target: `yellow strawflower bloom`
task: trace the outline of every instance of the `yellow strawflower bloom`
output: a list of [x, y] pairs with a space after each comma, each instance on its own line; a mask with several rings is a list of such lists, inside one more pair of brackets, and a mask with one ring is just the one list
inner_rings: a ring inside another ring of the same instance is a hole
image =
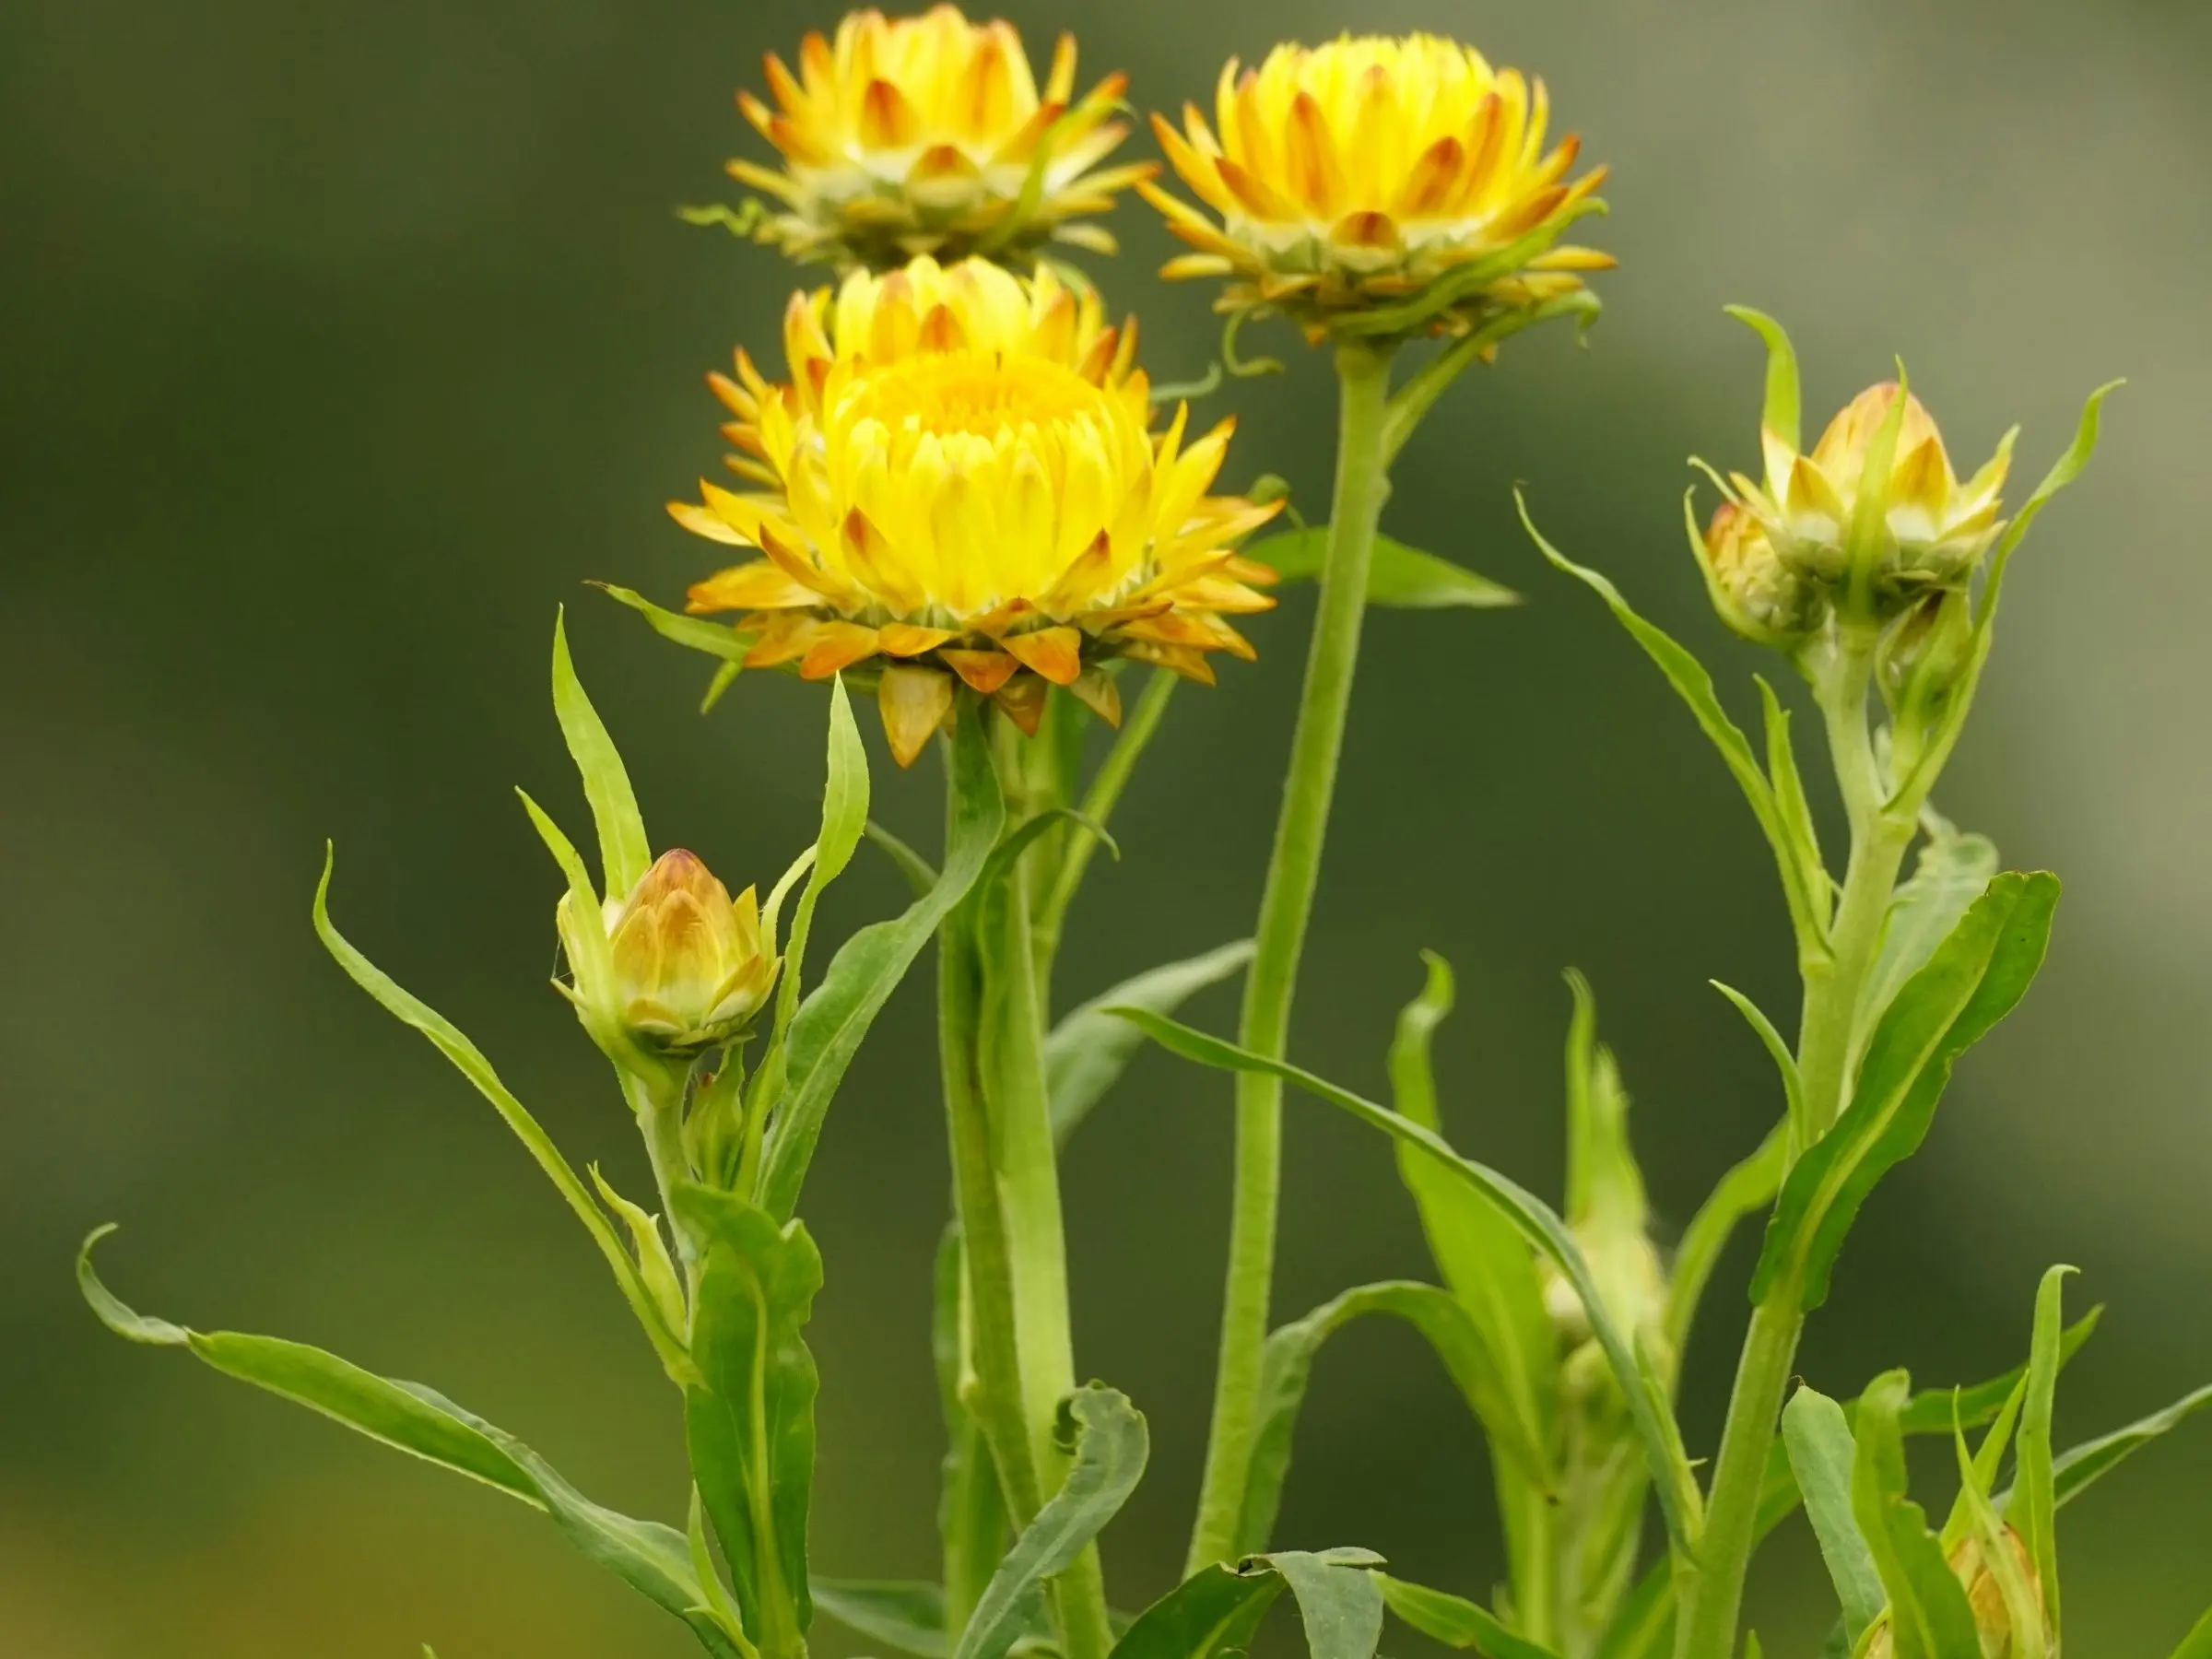
[[1692, 546], [1707, 579], [1710, 594], [1721, 618], [1737, 633], [1758, 643], [1786, 647], [1805, 640], [1827, 614], [1824, 591], [1782, 561], [1759, 519], [1734, 500], [1724, 500], [1715, 511], [1702, 537], [1692, 536]]
[[[735, 1036], [766, 1001], [779, 965], [764, 941], [756, 891], [750, 887], [735, 900], [696, 855], [677, 848], [661, 855], [625, 899], [606, 900], [599, 915], [580, 919], [564, 894], [557, 911], [557, 925], [577, 982], [562, 989], [582, 1007], [599, 1012], [649, 1044], [677, 1050], [694, 1049]], [[576, 935], [580, 925], [604, 928], [606, 947], [598, 950]], [[605, 963], [604, 983], [591, 968]]]
[[1214, 128], [1188, 103], [1181, 133], [1158, 114], [1152, 124], [1170, 163], [1220, 222], [1147, 182], [1138, 186], [1179, 236], [1200, 251], [1170, 262], [1163, 276], [1230, 277], [1223, 310], [1270, 306], [1292, 315], [1316, 341], [1353, 313], [1401, 307], [1421, 313], [1409, 325], [1460, 333], [1488, 316], [1580, 288], [1582, 273], [1613, 265], [1608, 254], [1555, 243], [1571, 221], [1603, 206], [1594, 194], [1605, 169], [1568, 180], [1580, 143], [1571, 134], [1547, 152], [1547, 93], [1512, 69], [1495, 70], [1472, 47], [1419, 33], [1404, 39], [1344, 37], [1316, 48], [1281, 44], [1254, 70], [1231, 60], [1220, 73]]
[[[1809, 455], [1799, 453], [1781, 433], [1762, 427], [1765, 477], [1757, 483], [1739, 473], [1731, 476], [1735, 498], [1763, 531], [1782, 561], [1804, 579], [1832, 588], [1843, 586], [1851, 572], [1853, 526], [1871, 491], [1873, 547], [1865, 550], [1876, 602], [1891, 612], [1931, 591], [1965, 584], [2002, 527], [2000, 493], [2008, 470], [2013, 434], [2008, 432], [1989, 462], [1963, 485], [1956, 477], [1937, 428], [1918, 399], [1890, 381], [1865, 390], [1831, 421]], [[1903, 405], [1887, 469], [1868, 477], [1875, 444], [1901, 396]]]
[[1017, 30], [1004, 20], [973, 25], [952, 5], [939, 5], [920, 17], [888, 19], [874, 8], [847, 15], [830, 41], [816, 31], [802, 42], [796, 75], [773, 53], [764, 62], [773, 109], [747, 90], [737, 94], [742, 113], [782, 156], [781, 171], [733, 159], [728, 172], [780, 204], [759, 233], [794, 258], [886, 268], [924, 252], [951, 257], [975, 252], [1024, 260], [1051, 240], [1112, 253], [1114, 241], [1100, 227], [1073, 221], [1111, 209], [1118, 192], [1155, 171], [1141, 163], [1092, 171], [1126, 136], [1126, 124], [1114, 119], [1126, 76], [1112, 75], [1076, 100], [1074, 37], [1061, 36], [1041, 95]]
[[856, 271], [837, 290], [795, 296], [785, 320], [790, 383], [771, 385], [741, 351], [735, 379], [712, 377], [731, 413], [732, 466], [763, 488], [740, 494], [702, 482], [701, 502], [671, 502], [671, 514], [695, 534], [764, 554], [699, 582], [688, 596], [695, 614], [738, 612], [736, 629], [753, 637], [748, 666], [796, 663], [802, 677], [820, 679], [860, 665], [879, 670], [878, 699], [894, 755], [908, 765], [950, 710], [962, 681], [1033, 731], [1050, 685], [1065, 686], [1111, 722], [1119, 699], [1100, 661], [1125, 655], [1210, 682], [1209, 652], [1253, 653], [1226, 617], [1268, 608], [1269, 571], [1235, 554], [1236, 541], [1272, 516], [1277, 505], [1209, 495], [1234, 423], [1186, 442], [1187, 407], [1154, 434], [1146, 376], [1131, 367], [1134, 334], [1105, 324], [1094, 296], [1076, 293], [1045, 270], [1023, 278], [979, 257], [946, 267], [926, 257], [882, 276]]

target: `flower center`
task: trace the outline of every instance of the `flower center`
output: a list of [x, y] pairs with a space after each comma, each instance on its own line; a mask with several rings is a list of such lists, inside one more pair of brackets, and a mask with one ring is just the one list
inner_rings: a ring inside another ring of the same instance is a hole
[[988, 438], [1026, 426], [1041, 427], [1103, 414], [1106, 401], [1100, 391], [1067, 367], [1046, 359], [972, 350], [925, 354], [873, 371], [862, 383], [851, 412], [856, 418], [877, 418], [894, 430], [904, 429]]

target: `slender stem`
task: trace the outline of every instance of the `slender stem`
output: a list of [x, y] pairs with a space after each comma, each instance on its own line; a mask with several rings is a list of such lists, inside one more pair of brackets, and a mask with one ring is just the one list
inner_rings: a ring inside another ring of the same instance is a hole
[[[1341, 391], [1338, 453], [1326, 560], [1278, 822], [1262, 900], [1255, 952], [1247, 978], [1240, 1030], [1242, 1045], [1271, 1057], [1284, 1053], [1297, 970], [1316, 884], [1353, 682], [1373, 542], [1388, 486], [1383, 453], [1390, 353], [1386, 346], [1347, 341], [1335, 354]], [[1215, 1394], [1204, 1483], [1186, 1571], [1233, 1556], [1248, 1477], [1268, 1317], [1277, 1228], [1281, 1147], [1281, 1083], [1272, 1077], [1245, 1072], [1237, 1077], [1237, 1138], [1230, 1250]]]
[[[1107, 824], [1140, 758], [1161, 722], [1180, 677], [1168, 670], [1155, 670], [1117, 738], [1101, 763], [1080, 804], [1084, 816], [1101, 828]], [[1041, 971], [1049, 974], [1064, 928], [1065, 916], [1099, 844], [1097, 838], [1078, 830], [1072, 836], [1051, 888], [1035, 915], [1038, 957]]]
[[[1877, 958], [1886, 917], [1913, 826], [1884, 812], [1885, 789], [1866, 722], [1872, 640], [1864, 630], [1847, 630], [1832, 665], [1816, 682], [1852, 835], [1849, 863], [1824, 959], [1807, 964], [1797, 1059], [1807, 1122], [1815, 1136], [1831, 1127], [1848, 1101], [1866, 979]], [[1723, 1436], [1695, 1571], [1677, 1627], [1677, 1659], [1731, 1659], [1765, 1470], [1804, 1316], [1802, 1285], [1793, 1274], [1774, 1282], [1752, 1313]]]
[[695, 1269], [699, 1253], [695, 1241], [679, 1220], [672, 1198], [675, 1184], [689, 1173], [682, 1137], [682, 1081], [672, 1088], [651, 1082], [632, 1072], [622, 1072], [621, 1080], [643, 1137], [663, 1214], [676, 1242], [679, 1259], [689, 1271]]

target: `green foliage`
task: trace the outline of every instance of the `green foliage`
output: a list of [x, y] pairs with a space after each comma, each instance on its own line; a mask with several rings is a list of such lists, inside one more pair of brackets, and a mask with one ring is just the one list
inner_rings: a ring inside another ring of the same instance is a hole
[[1374, 1574], [1389, 1611], [1414, 1629], [1446, 1646], [1474, 1650], [1488, 1659], [1556, 1659], [1549, 1649], [1519, 1636], [1488, 1610], [1466, 1599], [1380, 1573]]
[[[1397, 609], [1488, 608], [1518, 606], [1523, 596], [1492, 581], [1440, 558], [1380, 535], [1376, 537], [1369, 571], [1368, 604]], [[1325, 562], [1329, 531], [1324, 524], [1282, 531], [1246, 546], [1242, 555], [1271, 567], [1285, 582], [1318, 578]]]
[[571, 756], [577, 766], [597, 832], [606, 896], [616, 899], [627, 895], [651, 866], [652, 855], [636, 797], [618, 751], [575, 674], [565, 633], [565, 615], [557, 615], [552, 660], [552, 696], [556, 712]]
[[141, 1344], [188, 1348], [218, 1371], [294, 1401], [395, 1449], [483, 1483], [548, 1514], [574, 1547], [683, 1621], [709, 1652], [724, 1659], [750, 1659], [737, 1632], [725, 1627], [693, 1570], [685, 1538], [668, 1527], [622, 1515], [587, 1500], [524, 1444], [427, 1387], [382, 1378], [316, 1347], [278, 1338], [229, 1332], [201, 1333], [135, 1312], [104, 1287], [90, 1264], [91, 1249], [112, 1227], [91, 1234], [77, 1258], [77, 1278], [88, 1303], [114, 1334]]
[[1171, 1015], [1190, 996], [1241, 971], [1253, 957], [1253, 942], [1244, 939], [1137, 974], [1069, 1012], [1055, 1025], [1046, 1042], [1044, 1056], [1053, 1124], [1056, 1137], [1064, 1142], [1117, 1080], [1145, 1040], [1144, 1033], [1108, 1011], [1115, 1006], [1139, 1006]]
[[1980, 1659], [1981, 1648], [1973, 1614], [1963, 1588], [1949, 1569], [1939, 1538], [1926, 1527], [1924, 1511], [1909, 1499], [1900, 1415], [1911, 1387], [1905, 1372], [1885, 1372], [1865, 1390], [1854, 1425], [1855, 1453], [1852, 1477], [1852, 1510], [1888, 1597], [1889, 1625], [1896, 1659]]
[[1075, 1459], [1063, 1483], [1018, 1537], [984, 1591], [954, 1651], [954, 1659], [1002, 1659], [1035, 1625], [1035, 1600], [1046, 1583], [1068, 1569], [1126, 1500], [1142, 1476], [1149, 1451], [1145, 1419], [1119, 1392], [1091, 1382], [1063, 1402], [1059, 1432], [1064, 1444], [1072, 1442]]
[[1115, 1643], [1111, 1659], [1223, 1659], [1246, 1652], [1262, 1619], [1287, 1586], [1300, 1605], [1311, 1659], [1371, 1659], [1379, 1641], [1383, 1608], [1382, 1592], [1375, 1572], [1382, 1559], [1364, 1549], [1340, 1548], [1316, 1552], [1277, 1552], [1205, 1567], [1140, 1614]]
[[733, 1574], [747, 1633], [769, 1655], [795, 1653], [811, 1617], [806, 1555], [806, 1524], [815, 1454], [816, 1367], [802, 1335], [822, 1278], [819, 1254], [802, 1223], [777, 1224], [767, 1213], [733, 1194], [686, 1182], [673, 1193], [678, 1215], [705, 1245], [696, 1300], [691, 1353], [703, 1380], [686, 1394], [687, 1437], [695, 1480]]
[[1890, 904], [1879, 955], [1862, 992], [1858, 1024], [1870, 1031], [1901, 988], [1927, 962], [1999, 873], [1998, 851], [1987, 837], [1962, 831], [1938, 818], [1917, 856], [1912, 876], [1898, 888]]
[[1807, 1386], [1799, 1388], [1785, 1407], [1782, 1420], [1783, 1442], [1842, 1610], [1847, 1637], [1854, 1645], [1884, 1606], [1883, 1583], [1873, 1556], [1854, 1517], [1853, 1480], [1856, 1450], [1850, 1426], [1841, 1405]]
[[2049, 874], [2006, 874], [1993, 881], [1923, 968], [1900, 990], [1870, 1039], [1852, 1101], [1828, 1134], [1797, 1162], [1783, 1184], [1751, 1288], [1753, 1301], [1762, 1301], [1778, 1282], [1793, 1286], [1806, 1310], [1824, 1301], [1830, 1270], [1860, 1204], [1882, 1174], [1919, 1147], [1957, 1057], [2003, 1018], [2024, 994], [2043, 958], [2060, 886]]
[[2060, 1592], [2056, 1560], [2053, 1420], [2056, 1382], [2061, 1365], [2060, 1353], [2064, 1278], [2075, 1269], [2062, 1265], [2050, 1268], [2039, 1288], [2018, 1441], [2016, 1483], [2004, 1512], [2006, 1521], [2018, 1534], [2044, 1589], [2051, 1630], [2054, 1640], [2061, 1630]]

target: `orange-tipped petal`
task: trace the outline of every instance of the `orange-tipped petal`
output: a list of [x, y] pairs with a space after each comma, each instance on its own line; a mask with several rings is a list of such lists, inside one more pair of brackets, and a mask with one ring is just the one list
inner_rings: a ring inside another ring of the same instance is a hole
[[1008, 680], [994, 697], [994, 703], [1007, 714], [1025, 736], [1034, 736], [1040, 727], [1050, 690], [1046, 682], [1033, 674], [1022, 673]]
[[799, 665], [801, 677], [810, 680], [827, 679], [849, 666], [877, 653], [878, 630], [860, 624], [843, 621], [821, 622]]
[[997, 651], [947, 648], [937, 654], [978, 694], [988, 696], [995, 694], [1017, 671], [1019, 665], [1012, 657]]
[[1081, 672], [1080, 632], [1072, 627], [1057, 626], [1021, 634], [1006, 634], [996, 641], [1002, 648], [1022, 665], [1052, 683], [1064, 686], [1072, 684]]
[[894, 758], [901, 768], [912, 766], [952, 709], [956, 687], [951, 676], [933, 668], [890, 665], [884, 669], [878, 682], [878, 705], [886, 736]]

